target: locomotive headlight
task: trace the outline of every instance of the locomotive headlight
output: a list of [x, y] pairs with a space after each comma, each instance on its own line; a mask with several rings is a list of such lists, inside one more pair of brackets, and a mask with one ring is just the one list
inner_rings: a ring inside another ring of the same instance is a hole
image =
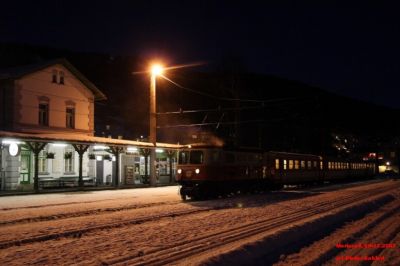
[[200, 173], [200, 169], [196, 168], [198, 169], [195, 169], [195, 173], [198, 174]]
[[182, 169], [177, 169], [177, 173], [180, 174], [182, 173]]

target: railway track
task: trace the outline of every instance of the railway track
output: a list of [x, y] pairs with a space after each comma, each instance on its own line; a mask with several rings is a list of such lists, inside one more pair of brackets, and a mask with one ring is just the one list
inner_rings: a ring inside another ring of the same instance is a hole
[[206, 251], [212, 250], [243, 239], [266, 233], [271, 230], [276, 230], [299, 221], [304, 220], [317, 215], [322, 215], [341, 208], [352, 205], [358, 202], [362, 202], [365, 198], [378, 197], [393, 190], [398, 189], [398, 183], [389, 187], [379, 188], [373, 191], [358, 191], [353, 194], [345, 196], [333, 202], [331, 200], [322, 202], [316, 205], [311, 209], [306, 209], [295, 211], [289, 214], [279, 217], [271, 218], [239, 226], [215, 233], [205, 235], [189, 241], [183, 241], [159, 248], [154, 249], [146, 252], [127, 256], [117, 257], [113, 259], [101, 262], [104, 265], [164, 265], [170, 263], [175, 263], [192, 256], [198, 255]]
[[91, 232], [98, 231], [106, 229], [117, 228], [130, 225], [141, 224], [147, 222], [153, 221], [164, 218], [171, 217], [175, 217], [194, 214], [214, 210], [218, 210], [224, 207], [212, 207], [210, 208], [205, 208], [172, 212], [156, 215], [152, 215], [135, 219], [132, 219], [119, 222], [104, 223], [96, 226], [89, 226], [77, 229], [67, 230], [61, 232], [57, 232], [49, 234], [42, 234], [26, 238], [13, 240], [5, 241], [0, 242], [0, 250], [13, 246], [19, 246], [23, 244], [29, 244], [31, 243], [58, 239], [62, 237], [81, 237], [83, 234]]
[[[28, 217], [17, 219], [2, 221], [0, 221], [0, 227], [11, 224], [17, 224], [34, 222], [49, 221], [63, 219], [93, 215], [100, 215], [105, 213], [109, 213], [123, 211], [138, 209], [153, 207], [167, 205], [174, 205], [181, 204], [183, 201], [177, 200], [178, 201], [161, 202], [145, 204], [137, 205], [137, 204], [119, 207], [101, 208], [94, 209], [74, 212], [64, 213], [58, 213], [46, 216]], [[54, 206], [59, 206], [57, 205], [51, 205]], [[48, 205], [45, 206], [48, 207]]]

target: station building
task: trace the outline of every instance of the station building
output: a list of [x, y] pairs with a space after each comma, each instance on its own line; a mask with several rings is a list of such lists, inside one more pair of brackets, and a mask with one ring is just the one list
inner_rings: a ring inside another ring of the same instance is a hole
[[[1, 104], [0, 119], [0, 143], [1, 147], [0, 158], [0, 190], [40, 190], [50, 188], [61, 188], [83, 186], [139, 186], [149, 184], [150, 169], [149, 164], [150, 159], [156, 160], [155, 184], [164, 184], [173, 183], [175, 179], [175, 171], [176, 151], [180, 145], [157, 143], [156, 148], [152, 143], [118, 139], [113, 139], [94, 136], [94, 111], [95, 101], [105, 100], [106, 96], [90, 81], [64, 58], [32, 65], [0, 70], [0, 100]], [[156, 149], [157, 158], [150, 158], [150, 149]]]

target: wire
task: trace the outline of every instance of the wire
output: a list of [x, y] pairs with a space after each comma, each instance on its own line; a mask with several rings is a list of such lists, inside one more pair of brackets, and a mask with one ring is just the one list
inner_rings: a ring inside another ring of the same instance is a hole
[[248, 121], [230, 122], [215, 122], [205, 123], [189, 124], [185, 124], [166, 126], [157, 126], [157, 128], [169, 128], [186, 127], [202, 126], [213, 125], [230, 124], [235, 124], [248, 123], [252, 123], [267, 122], [264, 120], [246, 120]]
[[183, 86], [175, 82], [163, 75], [159, 75], [162, 77], [173, 84], [180, 88], [187, 90], [193, 93], [216, 99], [226, 101], [233, 101], [252, 102], [257, 102], [262, 103], [266, 101], [262, 100], [244, 99], [234, 98], [220, 97], [206, 93], [186, 87]]
[[[279, 99], [276, 99], [263, 101], [263, 104], [258, 106], [246, 106], [240, 107], [222, 108], [220, 107], [212, 109], [208, 109], [188, 110], [182, 110], [176, 111], [160, 112], [156, 114], [159, 115], [164, 115], [183, 114], [194, 113], [211, 112], [215, 112], [236, 111], [244, 110], [257, 109], [262, 109], [268, 107], [264, 104], [266, 103], [271, 104], [279, 104], [280, 102], [292, 100], [309, 100], [309, 98], [305, 98], [301, 99], [297, 98], [283, 98]], [[297, 102], [293, 104], [296, 104], [300, 102]]]

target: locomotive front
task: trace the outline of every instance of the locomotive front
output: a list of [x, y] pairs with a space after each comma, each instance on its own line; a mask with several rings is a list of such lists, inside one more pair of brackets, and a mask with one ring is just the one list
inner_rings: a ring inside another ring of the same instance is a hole
[[182, 186], [180, 190], [181, 197], [186, 200], [186, 196], [192, 197], [192, 198], [196, 196], [199, 186], [204, 182], [207, 177], [206, 172], [206, 164], [205, 157], [206, 159], [207, 150], [203, 149], [193, 149], [189, 148], [184, 150], [179, 151], [178, 156], [178, 160], [176, 176], [176, 181]]

